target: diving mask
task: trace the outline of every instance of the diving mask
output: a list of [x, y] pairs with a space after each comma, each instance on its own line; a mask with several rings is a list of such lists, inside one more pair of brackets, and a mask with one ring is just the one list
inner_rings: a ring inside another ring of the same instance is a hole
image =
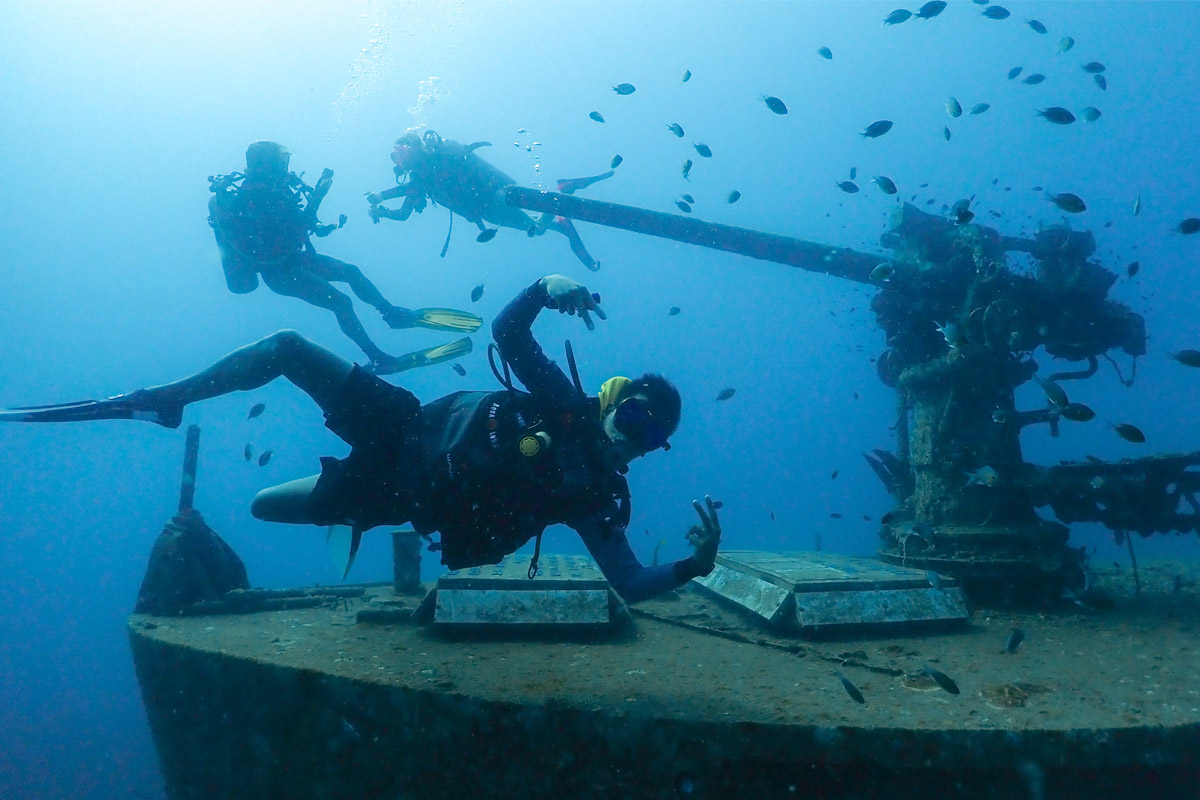
[[401, 169], [405, 170], [409, 169], [416, 156], [417, 149], [409, 145], [398, 144], [395, 147], [391, 157], [395, 165]]
[[619, 404], [614, 412], [613, 423], [616, 430], [647, 452], [660, 448], [669, 449], [666, 432], [655, 419], [647, 402], [642, 398], [635, 396], [626, 399]]

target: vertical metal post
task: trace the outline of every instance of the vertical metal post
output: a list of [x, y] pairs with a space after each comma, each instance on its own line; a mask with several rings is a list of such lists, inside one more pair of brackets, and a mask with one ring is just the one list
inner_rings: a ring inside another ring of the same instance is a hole
[[186, 436], [185, 452], [181, 485], [179, 506], [178, 511], [182, 513], [192, 510], [194, 501], [200, 430], [198, 425], [189, 425]]
[[398, 593], [413, 593], [420, 592], [421, 541], [415, 530], [409, 529], [393, 531], [393, 566], [394, 590]]

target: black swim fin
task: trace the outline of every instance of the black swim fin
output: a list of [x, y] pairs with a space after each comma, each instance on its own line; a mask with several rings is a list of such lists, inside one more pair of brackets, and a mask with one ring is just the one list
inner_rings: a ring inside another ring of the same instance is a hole
[[182, 407], [173, 408], [161, 403], [147, 390], [139, 390], [134, 392], [100, 400], [89, 400], [67, 403], [0, 410], [0, 422], [66, 422], [125, 419], [147, 421], [172, 429], [180, 426], [182, 418]]

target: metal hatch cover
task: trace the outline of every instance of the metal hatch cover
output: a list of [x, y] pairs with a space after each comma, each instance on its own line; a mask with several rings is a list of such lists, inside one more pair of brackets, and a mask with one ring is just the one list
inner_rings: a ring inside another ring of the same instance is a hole
[[441, 626], [469, 625], [478, 626], [609, 626], [626, 620], [628, 614], [595, 563], [586, 556], [544, 554], [540, 557], [537, 577], [528, 578], [528, 557], [508, 557], [498, 564], [453, 571], [440, 577], [425, 605], [432, 604], [432, 623]]
[[835, 627], [964, 621], [971, 616], [956, 580], [941, 577], [938, 587], [932, 585], [923, 570], [891, 565], [875, 559], [820, 552], [725, 551], [717, 556], [717, 566], [709, 576], [694, 579], [703, 589], [745, 609], [774, 626], [808, 633]]

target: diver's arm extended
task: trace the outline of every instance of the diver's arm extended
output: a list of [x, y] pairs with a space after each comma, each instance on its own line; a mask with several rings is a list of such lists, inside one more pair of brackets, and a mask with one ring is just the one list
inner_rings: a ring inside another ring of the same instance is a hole
[[531, 327], [540, 312], [551, 301], [543, 278], [529, 286], [510, 302], [494, 320], [492, 328], [493, 336], [502, 357], [510, 366], [518, 379], [534, 394], [569, 405], [576, 398], [573, 383], [554, 362], [548, 358], [533, 336]]
[[405, 182], [381, 191], [369, 193], [366, 198], [371, 205], [376, 205], [382, 202], [404, 196], [410, 192], [411, 183]]
[[627, 602], [635, 602], [652, 597], [682, 586], [695, 577], [705, 574], [693, 557], [666, 564], [647, 567], [641, 564], [632, 550], [624, 531], [620, 530], [605, 534], [598, 523], [588, 518], [582, 521], [573, 521], [568, 524], [577, 531], [595, 561], [616, 592]]

